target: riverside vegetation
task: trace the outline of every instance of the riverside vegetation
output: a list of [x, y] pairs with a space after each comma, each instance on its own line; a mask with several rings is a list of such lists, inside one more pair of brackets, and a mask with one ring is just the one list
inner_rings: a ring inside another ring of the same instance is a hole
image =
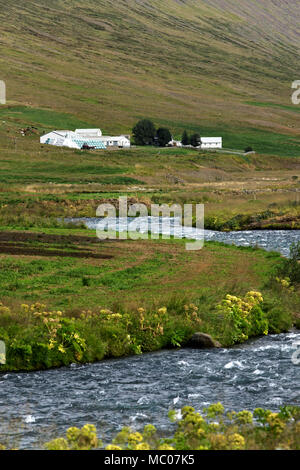
[[[152, 424], [145, 425], [143, 432], [137, 432], [126, 426], [113, 440], [111, 444], [104, 446], [102, 442], [98, 437], [96, 427], [88, 423], [81, 428], [72, 427], [67, 430], [66, 437], [57, 438], [45, 444], [45, 449], [59, 451], [105, 449], [109, 451], [122, 451], [130, 450], [137, 451], [158, 450], [163, 451], [186, 450], [232, 450], [236, 451], [249, 450], [300, 450], [300, 408], [292, 406], [281, 407], [280, 412], [274, 413], [267, 409], [257, 408], [252, 412], [245, 410], [238, 412], [225, 412], [224, 408], [220, 402], [211, 405], [200, 413], [190, 406], [182, 407], [180, 414], [174, 410], [169, 410], [169, 417], [172, 424], [170, 432], [166, 437]], [[5, 450], [5, 445], [0, 443], [0, 450]]]
[[[216, 403], [203, 410], [203, 414], [196, 412], [194, 408], [187, 406], [183, 407], [180, 414], [173, 410], [168, 413], [171, 422], [176, 423], [173, 435], [163, 438], [154, 425], [146, 425], [142, 433], [135, 432], [128, 427], [124, 428], [115, 438], [112, 443], [106, 446], [106, 450], [114, 451], [121, 450], [160, 450], [164, 451], [185, 450], [276, 450], [300, 450], [300, 408], [290, 406], [282, 407], [280, 412], [276, 413], [260, 408], [255, 409], [253, 414], [247, 410], [226, 413], [221, 403]], [[91, 425], [86, 425], [82, 429], [71, 428], [67, 431], [66, 438], [55, 439], [45, 445], [48, 450], [86, 450], [100, 447], [102, 443], [97, 437], [96, 428]]]

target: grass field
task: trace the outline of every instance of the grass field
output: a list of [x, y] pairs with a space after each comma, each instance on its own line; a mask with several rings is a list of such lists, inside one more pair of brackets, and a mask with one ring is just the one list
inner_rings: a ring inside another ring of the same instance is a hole
[[[267, 280], [273, 267], [278, 261], [278, 256], [261, 251], [236, 248], [209, 243], [205, 249], [195, 253], [187, 253], [183, 242], [175, 241], [114, 241], [100, 242], [91, 231], [79, 232], [65, 229], [60, 231], [52, 230], [51, 234], [20, 232], [0, 232], [1, 257], [0, 297], [6, 304], [43, 302], [50, 308], [63, 309], [73, 315], [88, 306], [92, 309], [98, 307], [106, 308], [145, 307], [159, 306], [165, 302], [172, 302], [176, 296], [176, 292], [180, 291], [179, 297], [193, 300], [201, 298], [204, 306], [212, 306], [228, 292], [240, 294], [248, 288], [259, 290]], [[243, 262], [236, 266], [237, 256], [242, 256]], [[85, 235], [93, 235], [90, 239]]]

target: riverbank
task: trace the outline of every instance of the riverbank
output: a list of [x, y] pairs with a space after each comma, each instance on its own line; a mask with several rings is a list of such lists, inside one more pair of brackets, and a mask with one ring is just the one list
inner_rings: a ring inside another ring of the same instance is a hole
[[0, 371], [38, 370], [78, 363], [94, 362], [107, 358], [120, 357], [172, 347], [177, 348], [185, 345], [193, 334], [199, 331], [209, 334], [223, 346], [230, 346], [259, 335], [282, 332], [299, 325], [299, 289], [274, 278], [276, 270], [283, 259], [278, 253], [208, 242], [202, 251], [186, 252], [184, 240], [121, 240], [100, 242], [96, 237], [82, 236], [83, 230], [72, 229], [63, 235], [60, 230], [55, 234], [32, 232], [11, 232], [8, 239], [2, 232], [0, 261], [1, 265], [0, 308], [0, 337], [7, 345], [7, 362]]

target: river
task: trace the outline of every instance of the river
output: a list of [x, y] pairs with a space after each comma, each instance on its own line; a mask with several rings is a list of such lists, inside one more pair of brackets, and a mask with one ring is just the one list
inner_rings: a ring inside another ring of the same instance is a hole
[[[203, 238], [207, 241], [217, 241], [229, 244], [234, 244], [240, 246], [257, 246], [270, 251], [274, 250], [279, 252], [285, 256], [289, 256], [290, 246], [294, 243], [300, 241], [300, 230], [270, 230], [236, 231], [224, 232], [209, 230], [201, 230], [193, 227], [181, 226], [179, 220], [175, 218], [140, 217], [138, 218], [107, 218], [107, 229], [124, 232], [129, 231], [136, 232], [136, 228], [142, 234], [147, 234], [150, 232], [154, 234], [162, 233], [167, 235], [169, 234], [178, 238], [184, 238], [192, 240], [198, 240]], [[105, 220], [100, 218], [67, 218], [64, 222], [76, 224], [83, 224], [92, 229], [99, 227], [99, 222]]]

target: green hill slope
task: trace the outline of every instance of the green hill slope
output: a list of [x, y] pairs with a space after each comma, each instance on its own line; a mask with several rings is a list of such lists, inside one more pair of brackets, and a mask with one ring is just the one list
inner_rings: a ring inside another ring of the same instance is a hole
[[161, 124], [168, 124], [178, 136], [184, 128], [212, 134], [218, 132], [252, 134], [257, 130], [297, 139], [300, 107], [291, 105], [291, 82], [300, 78], [298, 72], [300, 39], [297, 30], [300, 19], [300, 3], [292, 0], [266, 0], [259, 2], [252, 0], [129, 0], [41, 0], [37, 2], [32, 0], [0, 1], [0, 79], [7, 81], [8, 105], [22, 105], [70, 114], [82, 122], [99, 126], [106, 132], [129, 132], [137, 118], [148, 116]]

